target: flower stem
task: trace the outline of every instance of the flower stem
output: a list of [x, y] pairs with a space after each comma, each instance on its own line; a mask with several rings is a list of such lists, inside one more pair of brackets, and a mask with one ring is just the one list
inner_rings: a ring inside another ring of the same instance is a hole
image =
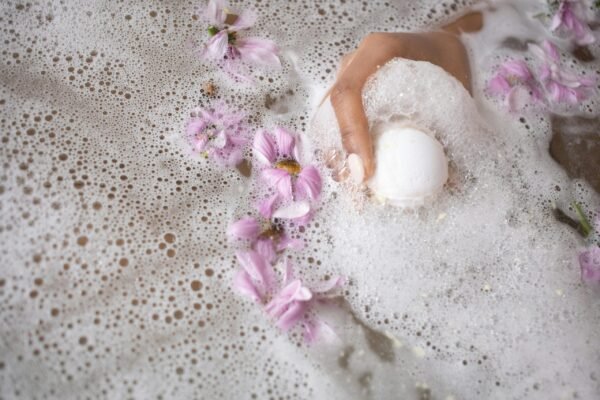
[[210, 37], [214, 36], [215, 35], [219, 32], [219, 28], [218, 30], [215, 26], [209, 26], [207, 30]]
[[592, 231], [592, 227], [581, 207], [577, 202], [573, 202], [572, 205], [575, 210], [576, 213], [579, 220], [580, 225], [582, 229], [582, 231], [583, 235], [586, 239]]

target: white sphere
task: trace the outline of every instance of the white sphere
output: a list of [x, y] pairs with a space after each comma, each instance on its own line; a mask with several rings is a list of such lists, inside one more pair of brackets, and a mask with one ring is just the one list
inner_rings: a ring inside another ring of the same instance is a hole
[[439, 193], [448, 179], [448, 162], [442, 146], [433, 136], [415, 127], [398, 123], [388, 123], [380, 125], [373, 130], [376, 165], [376, 169], [374, 174], [367, 184], [378, 199], [387, 203], [401, 207], [416, 207], [424, 204], [425, 200]]

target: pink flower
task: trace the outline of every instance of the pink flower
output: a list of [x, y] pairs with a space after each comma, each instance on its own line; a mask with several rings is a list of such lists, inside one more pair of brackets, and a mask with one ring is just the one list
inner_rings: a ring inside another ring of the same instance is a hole
[[553, 31], [561, 27], [572, 36], [578, 45], [586, 45], [594, 42], [595, 38], [584, 17], [582, 16], [585, 12], [579, 0], [562, 0], [556, 13], [553, 17], [550, 29]]
[[576, 104], [588, 98], [593, 90], [594, 80], [590, 78], [575, 75], [563, 69], [560, 63], [560, 54], [554, 44], [546, 40], [540, 46], [534, 45], [530, 45], [530, 49], [533, 54], [543, 62], [539, 71], [539, 79], [543, 84], [548, 97], [553, 101], [557, 103], [565, 103]]
[[518, 60], [509, 60], [502, 64], [499, 68], [495, 76], [488, 82], [488, 90], [493, 93], [504, 96], [507, 105], [511, 111], [522, 108], [523, 97], [531, 97], [538, 102], [542, 97], [536, 81], [528, 66], [524, 61]]
[[322, 183], [318, 170], [313, 166], [302, 166], [299, 161], [299, 152], [296, 137], [281, 127], [274, 129], [273, 134], [260, 129], [255, 136], [253, 148], [256, 159], [265, 167], [261, 173], [261, 177], [269, 186], [274, 188], [278, 194], [285, 201], [293, 199], [297, 201], [307, 199], [316, 200], [321, 193]]
[[275, 43], [270, 40], [254, 37], [242, 38], [238, 37], [240, 31], [248, 29], [256, 22], [256, 15], [252, 12], [246, 10], [237, 14], [231, 12], [221, 0], [210, 0], [203, 14], [204, 20], [209, 24], [208, 31], [210, 38], [200, 52], [200, 59], [215, 61], [229, 73], [233, 76], [245, 80], [249, 80], [242, 64], [270, 67], [280, 67], [281, 63], [278, 55], [279, 50]]
[[262, 256], [261, 257], [271, 264], [275, 262], [278, 254], [287, 249], [300, 250], [304, 245], [301, 240], [288, 237], [284, 232], [283, 227], [275, 220], [267, 219], [261, 223], [258, 219], [251, 217], [245, 217], [229, 225], [227, 232], [228, 237], [233, 240], [244, 240], [249, 241], [252, 249]]
[[286, 269], [282, 287], [265, 307], [267, 314], [276, 319], [277, 326], [285, 332], [301, 321], [305, 327], [310, 332], [306, 332], [309, 337], [313, 337], [315, 333], [310, 331], [315, 329], [315, 324], [311, 322], [310, 317], [308, 313], [317, 301], [321, 301], [330, 296], [335, 289], [343, 286], [343, 278], [339, 277], [330, 278], [330, 279], [317, 288], [310, 289], [299, 279], [294, 277], [292, 266], [288, 261], [286, 265]]
[[197, 108], [192, 111], [190, 120], [188, 122], [186, 128], [187, 139], [191, 146], [194, 153], [201, 154], [211, 158], [219, 164], [231, 167], [237, 165], [241, 160], [243, 156], [243, 147], [248, 141], [249, 130], [243, 120], [245, 116], [242, 112], [230, 110], [224, 102], [219, 102], [211, 108]]
[[579, 262], [581, 270], [581, 274], [582, 278], [585, 282], [592, 283], [600, 283], [600, 247], [596, 246], [592, 246], [592, 247], [583, 252], [579, 256]]

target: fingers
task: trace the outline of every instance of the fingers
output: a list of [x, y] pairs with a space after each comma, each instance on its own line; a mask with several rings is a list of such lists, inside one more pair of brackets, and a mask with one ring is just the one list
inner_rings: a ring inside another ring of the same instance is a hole
[[347, 86], [342, 82], [337, 82], [331, 93], [331, 100], [338, 122], [341, 134], [342, 143], [344, 148], [348, 154], [355, 154], [359, 156], [363, 163], [365, 179], [370, 177], [374, 171], [373, 150], [371, 136], [369, 132], [368, 122], [363, 109], [362, 98], [362, 86], [358, 87]]
[[368, 179], [373, 174], [375, 167], [372, 138], [369, 129], [368, 121], [363, 108], [362, 99], [362, 90], [367, 79], [379, 67], [398, 54], [398, 46], [393, 46], [394, 36], [387, 34], [371, 34], [364, 40], [356, 51], [342, 59], [337, 80], [331, 91], [331, 102], [334, 109], [340, 130], [343, 145], [348, 154], [355, 154], [359, 156], [364, 168], [364, 179]]

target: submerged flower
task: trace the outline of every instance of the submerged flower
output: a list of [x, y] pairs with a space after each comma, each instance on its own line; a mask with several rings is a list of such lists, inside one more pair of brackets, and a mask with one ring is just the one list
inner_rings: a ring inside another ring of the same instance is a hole
[[521, 108], [521, 101], [524, 96], [530, 96], [536, 101], [541, 99], [541, 94], [537, 82], [527, 64], [521, 60], [509, 60], [502, 64], [499, 68], [495, 76], [488, 82], [488, 88], [493, 94], [503, 95], [510, 110], [515, 110]]
[[335, 277], [331, 278], [325, 282], [319, 287], [308, 288], [301, 279], [294, 277], [292, 266], [288, 261], [286, 265], [286, 270], [281, 289], [275, 295], [272, 299], [264, 308], [270, 316], [276, 319], [277, 326], [285, 332], [301, 321], [307, 330], [308, 337], [314, 336], [314, 332], [309, 332], [315, 329], [316, 324], [312, 322], [308, 314], [310, 310], [315, 304], [315, 302], [324, 300], [331, 296], [334, 290], [342, 286], [344, 281], [342, 277]]
[[592, 283], [596, 283], [600, 284], [600, 247], [596, 246], [592, 246], [583, 252], [579, 255], [579, 262], [581, 270], [581, 274], [582, 278], [585, 282]]
[[273, 41], [255, 37], [244, 38], [239, 36], [239, 32], [253, 26], [256, 20], [256, 16], [253, 12], [246, 10], [242, 11], [238, 14], [231, 12], [225, 5], [223, 1], [217, 0], [209, 0], [207, 7], [203, 14], [204, 19], [209, 25], [207, 29], [210, 39], [204, 46], [200, 53], [200, 59], [215, 61], [233, 76], [244, 79], [248, 79], [242, 71], [241, 64], [245, 63], [260, 66], [279, 67], [281, 63], [278, 55], [279, 49]]
[[234, 111], [228, 108], [224, 102], [220, 102], [211, 108], [197, 108], [193, 110], [192, 115], [186, 126], [187, 139], [191, 146], [194, 153], [201, 154], [211, 158], [221, 165], [233, 167], [238, 164], [241, 160], [243, 156], [243, 147], [248, 141], [248, 128], [243, 122], [245, 115], [238, 111]]
[[318, 170], [313, 166], [301, 166], [299, 159], [298, 138], [282, 128], [274, 128], [273, 135], [261, 129], [256, 133], [253, 146], [254, 155], [265, 168], [261, 172], [262, 179], [271, 187], [275, 188], [279, 196], [286, 201], [293, 199], [297, 201], [308, 199], [313, 200], [317, 199], [321, 192], [322, 182]]
[[303, 243], [301, 240], [288, 237], [285, 233], [282, 226], [275, 220], [271, 220], [270, 217], [261, 222], [257, 218], [249, 217], [245, 217], [233, 223], [228, 227], [227, 234], [229, 238], [237, 240], [246, 240], [250, 242], [251, 248], [263, 257], [267, 262], [272, 263], [276, 261], [277, 254], [286, 249], [302, 249]]
[[583, 15], [585, 12], [579, 0], [562, 0], [556, 13], [553, 17], [551, 25], [551, 30], [556, 30], [561, 27], [572, 35], [575, 41], [579, 45], [586, 45], [594, 42], [595, 38]]
[[541, 47], [535, 44], [530, 45], [530, 49], [534, 55], [538, 57], [542, 62], [539, 73], [539, 79], [544, 85], [545, 90], [549, 98], [554, 102], [576, 104], [588, 98], [593, 90], [594, 83], [593, 79], [581, 76], [577, 76], [566, 70], [560, 65], [560, 55], [555, 45], [545, 39]]

